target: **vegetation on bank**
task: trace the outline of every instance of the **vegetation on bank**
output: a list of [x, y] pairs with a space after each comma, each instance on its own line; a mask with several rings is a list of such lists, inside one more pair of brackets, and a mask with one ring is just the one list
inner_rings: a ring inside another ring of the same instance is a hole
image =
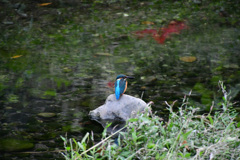
[[107, 136], [105, 127], [103, 134], [102, 141], [90, 148], [88, 148], [89, 142], [94, 142], [94, 137], [88, 133], [85, 136], [79, 143], [74, 139], [67, 139], [63, 137], [65, 150], [62, 154], [66, 160], [85, 159], [156, 159], [158, 160], [163, 159], [240, 159], [240, 122], [236, 122], [233, 120], [237, 117], [237, 113], [232, 108], [233, 105], [230, 101], [229, 94], [226, 92], [225, 87], [222, 82], [219, 82], [223, 95], [221, 104], [222, 108], [221, 110], [215, 110], [212, 105], [210, 112], [206, 114], [197, 115], [199, 108], [193, 106], [189, 106], [188, 102], [190, 94], [184, 97], [182, 104], [178, 109], [178, 111], [173, 111], [174, 103], [170, 106], [166, 101], [170, 113], [168, 121], [164, 122], [160, 117], [150, 112], [141, 113], [138, 118], [130, 119], [125, 127], [126, 131], [120, 133], [121, 136], [118, 136], [117, 141], [110, 138], [114, 135]]

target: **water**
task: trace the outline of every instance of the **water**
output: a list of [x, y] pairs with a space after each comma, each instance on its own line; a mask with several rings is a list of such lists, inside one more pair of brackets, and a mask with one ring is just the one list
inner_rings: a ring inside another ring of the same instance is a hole
[[[96, 139], [100, 139], [100, 134], [103, 129], [101, 125], [89, 119], [88, 112], [103, 104], [108, 95], [114, 93], [112, 84], [119, 73], [135, 76], [135, 80], [130, 80], [127, 94], [137, 97], [142, 97], [146, 102], [154, 101], [153, 109], [160, 115], [167, 115], [166, 105], [164, 101], [172, 102], [178, 100], [176, 106], [181, 103], [182, 98], [192, 90], [191, 103], [195, 106], [201, 107], [201, 112], [207, 112], [215, 99], [215, 108], [219, 109], [218, 102], [222, 95], [218, 87], [218, 81], [223, 80], [225, 84], [232, 92], [233, 101], [237, 102], [235, 107], [239, 110], [239, 92], [240, 32], [237, 19], [239, 15], [237, 10], [230, 11], [229, 6], [225, 4], [226, 12], [234, 16], [224, 17], [210, 10], [199, 9], [197, 4], [191, 4], [193, 12], [187, 9], [177, 2], [161, 2], [163, 4], [143, 2], [137, 5], [133, 3], [129, 5], [124, 3], [103, 5], [98, 4], [94, 7], [93, 3], [81, 3], [73, 1], [68, 3], [56, 3], [43, 7], [37, 7], [36, 1], [31, 4], [22, 3], [17, 11], [28, 14], [28, 18], [23, 18], [15, 13], [12, 9], [14, 4], [9, 2], [4, 4], [5, 8], [1, 7], [1, 21], [6, 23], [1, 24], [0, 67], [0, 137], [0, 158], [9, 159], [63, 159], [59, 153], [63, 148], [63, 142], [60, 138], [61, 135], [75, 138], [79, 141], [86, 132], [94, 131]], [[174, 19], [186, 22], [188, 29], [183, 30], [178, 34], [173, 34], [162, 44], [157, 43], [150, 35], [139, 39], [133, 32], [143, 30], [147, 28], [158, 29], [166, 26]], [[186, 62], [181, 58], [191, 56], [197, 58], [194, 62]], [[154, 25], [148, 25], [147, 21], [154, 22]]]

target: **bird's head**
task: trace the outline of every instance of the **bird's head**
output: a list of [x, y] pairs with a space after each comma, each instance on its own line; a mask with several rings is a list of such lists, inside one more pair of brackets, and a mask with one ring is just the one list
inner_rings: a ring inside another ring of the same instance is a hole
[[133, 79], [135, 78], [131, 76], [127, 76], [123, 74], [121, 74], [117, 76], [116, 79], [116, 80], [119, 79], [123, 79], [121, 78], [126, 79], [128, 78], [129, 79]]

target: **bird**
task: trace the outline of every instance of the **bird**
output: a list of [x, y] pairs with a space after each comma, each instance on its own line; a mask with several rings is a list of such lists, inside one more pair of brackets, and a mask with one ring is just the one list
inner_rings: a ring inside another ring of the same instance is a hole
[[120, 98], [125, 92], [127, 88], [127, 83], [128, 85], [127, 79], [133, 79], [135, 78], [131, 76], [127, 76], [123, 74], [121, 74], [116, 77], [115, 86], [115, 91], [116, 99], [119, 100]]

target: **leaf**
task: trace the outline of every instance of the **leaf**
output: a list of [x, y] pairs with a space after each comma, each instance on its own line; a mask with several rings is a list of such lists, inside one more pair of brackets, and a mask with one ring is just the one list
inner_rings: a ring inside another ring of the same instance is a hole
[[134, 130], [132, 133], [132, 137], [135, 144], [137, 140], [137, 138], [136, 131]]
[[211, 116], [209, 115], [208, 114], [208, 118], [210, 121], [211, 125], [213, 125], [213, 120]]
[[102, 136], [103, 138], [107, 136], [107, 131], [108, 127], [110, 127], [112, 123], [107, 123], [107, 125], [105, 127], [103, 133], [102, 131]]
[[67, 142], [66, 138], [60, 135], [60, 138], [65, 142]]
[[71, 147], [66, 147], [66, 150], [69, 151], [70, 151]]
[[42, 6], [52, 5], [51, 4], [53, 3], [51, 2], [47, 3], [42, 3], [37, 5], [41, 7]]
[[193, 130], [191, 130], [183, 134], [183, 139], [186, 140], [187, 140], [187, 138], [189, 135], [189, 133], [190, 135]]
[[187, 56], [183, 57], [180, 57], [179, 59], [184, 62], [192, 62], [196, 61], [197, 58], [194, 56]]
[[190, 158], [191, 154], [192, 153], [186, 153], [184, 157], [186, 158]]
[[130, 154], [132, 153], [129, 151], [124, 151], [120, 153], [120, 155], [126, 157]]
[[240, 128], [240, 122], [237, 123], [237, 128]]
[[166, 128], [170, 131], [171, 130], [173, 126], [173, 122], [171, 122], [168, 124], [168, 128]]
[[162, 125], [158, 126], [160, 127], [161, 132], [165, 137], [166, 133], [165, 130]]
[[37, 115], [41, 117], [48, 118], [55, 117], [57, 115], [55, 113], [47, 112], [43, 112], [38, 114]]
[[118, 57], [120, 58], [116, 59], [115, 63], [125, 63], [129, 62], [129, 59], [126, 57]]
[[155, 144], [150, 142], [150, 143], [147, 144], [147, 148], [150, 149], [154, 148], [155, 146]]
[[144, 21], [142, 22], [141, 23], [141, 24], [148, 25], [154, 25], [154, 22], [148, 21]]
[[43, 96], [56, 96], [57, 92], [56, 94], [56, 91], [52, 90], [49, 90], [45, 91]]
[[234, 122], [232, 122], [229, 124], [228, 125], [225, 130], [227, 131], [228, 130], [232, 130], [233, 125], [234, 127]]
[[72, 139], [75, 144], [77, 145], [77, 142], [74, 138]]
[[10, 58], [12, 58], [13, 59], [21, 57], [23, 55], [16, 55]]
[[127, 121], [129, 122], [135, 122], [139, 120], [136, 118], [132, 118]]
[[181, 152], [177, 154], [180, 155], [183, 159], [184, 157], [184, 156]]
[[97, 56], [112, 56], [112, 54], [108, 53], [100, 52], [95, 54]]
[[89, 132], [87, 132], [85, 136], [83, 138], [81, 142], [82, 143], [86, 142], [86, 140], [89, 136]]

